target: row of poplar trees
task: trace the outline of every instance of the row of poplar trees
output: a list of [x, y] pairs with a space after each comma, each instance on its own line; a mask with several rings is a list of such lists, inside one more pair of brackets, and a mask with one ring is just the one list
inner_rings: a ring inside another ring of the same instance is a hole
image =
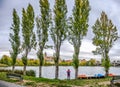
[[[48, 0], [39, 0], [40, 8], [40, 15], [36, 17], [35, 18], [34, 11], [34, 10], [31, 4], [28, 5], [27, 9], [22, 8], [22, 21], [20, 24], [20, 19], [15, 9], [13, 11], [13, 21], [11, 29], [12, 31], [10, 34], [10, 39], [12, 50], [11, 48], [10, 55], [11, 55], [13, 68], [12, 69], [13, 73], [15, 67], [16, 59], [19, 53], [22, 53], [22, 61], [24, 65], [24, 75], [26, 74], [26, 70], [27, 62], [28, 55], [31, 50], [32, 49], [36, 49], [38, 53], [36, 53], [40, 63], [39, 68], [39, 77], [41, 77], [41, 74], [44, 57], [43, 56], [43, 51], [47, 46], [46, 42], [48, 42], [48, 35], [50, 35], [54, 43], [54, 47], [55, 53], [54, 55], [55, 59], [55, 79], [58, 79], [59, 75], [59, 67], [60, 51], [61, 45], [65, 39], [69, 39], [67, 40], [72, 44], [74, 48], [73, 59], [73, 65], [75, 69], [75, 78], [77, 79], [78, 74], [79, 60], [79, 56], [81, 44], [81, 42], [84, 36], [86, 36], [88, 29], [88, 20], [90, 9], [89, 1], [87, 0], [74, 0], [74, 6], [72, 11], [72, 15], [69, 17], [67, 17], [67, 9], [66, 0], [55, 0], [55, 4], [52, 12], [50, 8], [50, 4], [49, 4]], [[97, 20], [93, 26], [93, 34], [94, 32], [93, 44], [96, 45], [96, 50], [92, 52], [95, 54], [101, 54], [101, 56], [104, 62], [105, 72], [106, 70], [106, 75], [108, 75], [108, 73], [110, 65], [109, 52], [112, 47], [114, 43], [118, 38], [117, 28], [113, 25], [112, 21], [108, 19], [106, 14], [104, 13], [106, 12], [101, 12], [101, 17], [97, 19]], [[22, 41], [20, 41], [20, 26], [21, 24], [22, 37]], [[36, 35], [34, 29], [35, 21], [33, 20], [36, 20], [36, 24], [37, 28]], [[54, 14], [53, 16], [51, 15]]]

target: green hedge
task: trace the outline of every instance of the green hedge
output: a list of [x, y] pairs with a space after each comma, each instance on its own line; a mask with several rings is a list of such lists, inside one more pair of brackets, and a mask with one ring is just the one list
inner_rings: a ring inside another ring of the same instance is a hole
[[[34, 70], [27, 70], [26, 73], [27, 76], [34, 76], [35, 78], [35, 74], [36, 74]], [[15, 70], [14, 73], [23, 75], [23, 71], [21, 70]], [[0, 69], [0, 72], [5, 72], [12, 73], [12, 70], [10, 70]]]

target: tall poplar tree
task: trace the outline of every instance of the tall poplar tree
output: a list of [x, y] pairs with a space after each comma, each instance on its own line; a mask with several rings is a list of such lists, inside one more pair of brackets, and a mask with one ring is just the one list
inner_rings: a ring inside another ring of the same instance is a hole
[[33, 32], [34, 26], [34, 12], [33, 8], [31, 4], [29, 4], [26, 11], [25, 10], [23, 7], [22, 14], [22, 32], [23, 40], [22, 49], [24, 53], [22, 57], [22, 59], [24, 66], [24, 76], [26, 74], [26, 70], [27, 62], [28, 53], [30, 52], [33, 47], [34, 49], [36, 44], [35, 39], [36, 41], [35, 37], [35, 33]]
[[69, 25], [68, 35], [69, 33], [68, 38], [68, 39], [70, 43], [71, 44], [72, 44], [74, 48], [73, 61], [73, 65], [75, 69], [75, 78], [77, 79], [78, 74], [79, 60], [79, 53], [81, 44], [81, 40], [82, 40], [85, 35], [86, 37], [86, 34], [88, 30], [88, 18], [90, 9], [89, 2], [88, 0], [74, 0], [75, 2], [75, 4], [73, 10], [73, 14], [71, 18], [70, 16]]
[[43, 51], [46, 46], [45, 47], [47, 40], [48, 42], [48, 30], [50, 23], [50, 17], [51, 19], [50, 14], [50, 6], [48, 0], [41, 0], [39, 1], [40, 5], [40, 10], [41, 14], [39, 18], [38, 16], [36, 19], [37, 25], [37, 29], [38, 43], [39, 49], [38, 47], [37, 55], [39, 59], [40, 64], [39, 67], [39, 77], [41, 77], [42, 71], [42, 67], [44, 59], [43, 52]]
[[96, 21], [93, 27], [91, 28], [93, 28], [93, 32], [95, 36], [94, 36], [93, 40], [93, 44], [96, 45], [96, 50], [92, 52], [94, 53], [97, 54], [100, 54], [102, 57], [103, 65], [105, 69], [106, 75], [107, 76], [109, 72], [110, 65], [109, 52], [112, 47], [113, 47], [114, 43], [118, 38], [118, 33], [116, 27], [116, 25], [115, 27], [111, 20], [109, 20], [106, 14], [104, 13], [106, 12], [102, 12], [101, 15], [102, 16], [98, 19]]
[[50, 31], [51, 35], [51, 37], [54, 43], [55, 55], [55, 67], [56, 65], [55, 74], [55, 79], [58, 79], [59, 66], [60, 52], [60, 48], [62, 43], [65, 39], [66, 38], [66, 34], [67, 28], [66, 21], [67, 15], [66, 17], [67, 12], [67, 8], [65, 0], [55, 0], [54, 11], [54, 17], [52, 25], [53, 25], [53, 26]]
[[11, 29], [12, 31], [9, 36], [10, 36], [10, 39], [9, 40], [11, 44], [12, 48], [12, 51], [11, 49], [10, 53], [12, 60], [12, 72], [14, 73], [15, 66], [16, 60], [17, 57], [20, 51], [19, 49], [20, 45], [20, 38], [19, 34], [20, 28], [20, 20], [18, 15], [15, 9], [13, 9], [13, 23]]

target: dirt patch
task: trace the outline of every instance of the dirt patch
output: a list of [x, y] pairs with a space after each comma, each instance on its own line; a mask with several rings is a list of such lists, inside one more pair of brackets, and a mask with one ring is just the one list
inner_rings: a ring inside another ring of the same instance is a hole
[[[22, 80], [24, 81], [18, 82], [15, 83], [23, 86], [25, 85], [27, 87], [58, 87], [58, 86], [50, 84], [39, 82], [41, 83], [37, 83], [33, 81], [27, 80]], [[110, 85], [110, 81], [106, 81], [104, 82], [100, 82], [96, 84], [100, 85], [104, 85], [106, 87], [108, 85]], [[69, 85], [71, 86], [66, 86], [69, 87], [92, 87], [89, 85], [81, 86]], [[93, 85], [94, 85], [94, 84], [93, 83]], [[65, 87], [65, 86], [64, 85], [64, 87]]]

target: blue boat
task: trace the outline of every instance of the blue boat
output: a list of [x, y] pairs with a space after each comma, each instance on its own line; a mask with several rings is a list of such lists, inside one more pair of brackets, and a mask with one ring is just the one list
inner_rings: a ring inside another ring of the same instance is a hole
[[98, 78], [104, 78], [106, 76], [102, 74], [95, 74], [95, 77]]

